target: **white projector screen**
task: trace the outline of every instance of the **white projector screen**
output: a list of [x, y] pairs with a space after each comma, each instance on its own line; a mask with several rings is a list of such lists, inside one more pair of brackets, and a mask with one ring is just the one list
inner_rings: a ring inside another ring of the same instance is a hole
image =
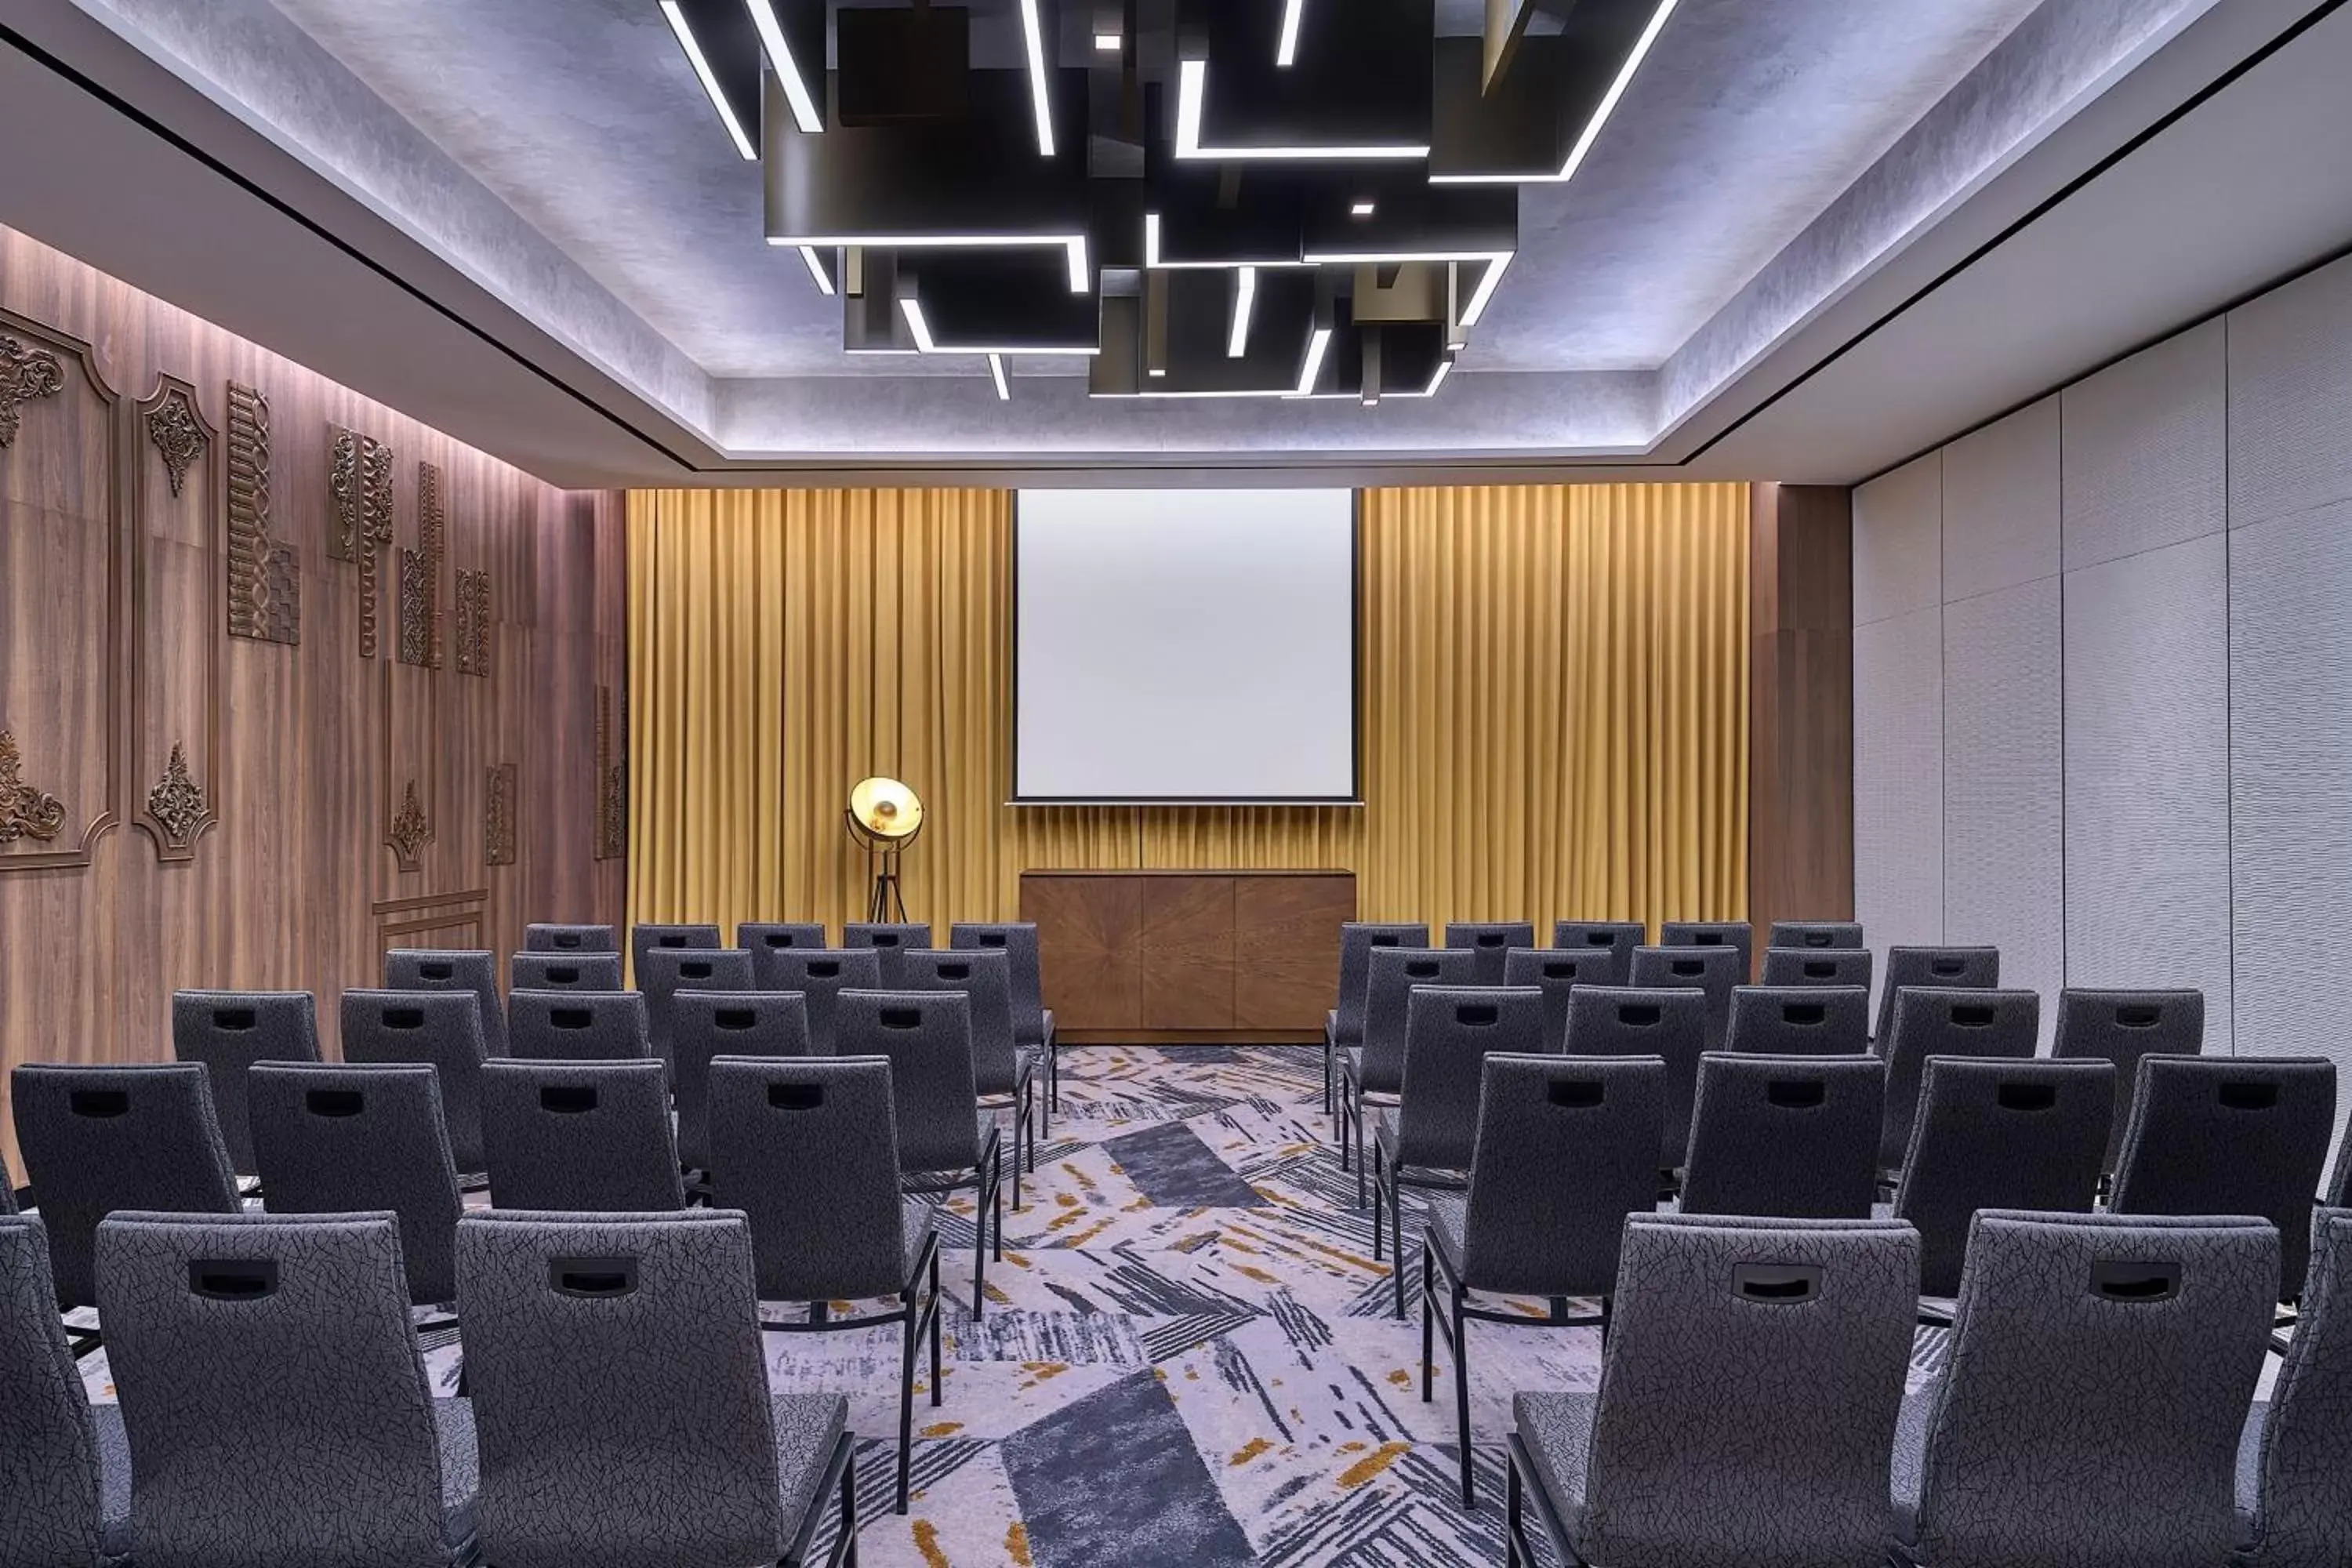
[[1351, 490], [1021, 490], [1015, 516], [1014, 801], [1031, 803], [1354, 802], [1357, 798], [1356, 503]]

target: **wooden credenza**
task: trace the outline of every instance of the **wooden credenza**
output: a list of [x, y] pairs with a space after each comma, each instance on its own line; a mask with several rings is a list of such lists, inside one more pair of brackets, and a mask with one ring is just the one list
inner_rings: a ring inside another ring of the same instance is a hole
[[1266, 1043], [1319, 1039], [1334, 990], [1342, 924], [1356, 918], [1355, 875], [1339, 870], [1032, 870], [1021, 875], [1021, 918], [1038, 927], [1044, 1002], [1055, 1012], [1058, 1037], [1071, 1043]]

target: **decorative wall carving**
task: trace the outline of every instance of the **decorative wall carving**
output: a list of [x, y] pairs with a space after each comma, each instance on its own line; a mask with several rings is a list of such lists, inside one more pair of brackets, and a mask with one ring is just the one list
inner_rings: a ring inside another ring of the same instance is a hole
[[0, 728], [0, 843], [26, 839], [47, 841], [57, 839], [66, 824], [66, 807], [55, 797], [22, 782], [20, 752], [12, 732]]
[[361, 590], [360, 649], [362, 658], [375, 658], [378, 650], [381, 570], [383, 554], [394, 545], [394, 453], [392, 447], [343, 427], [331, 426], [330, 500], [334, 523], [330, 534], [331, 552], [341, 559], [358, 560]]
[[492, 617], [488, 571], [470, 571], [460, 567], [456, 574], [456, 612], [457, 667], [459, 673], [484, 678], [490, 677], [490, 635]]
[[152, 788], [146, 799], [146, 814], [159, 831], [159, 858], [192, 858], [194, 841], [216, 821], [205, 793], [190, 773], [182, 742], [174, 742], [164, 775]]
[[[131, 571], [131, 795], [125, 803], [134, 826], [148, 836], [161, 862], [192, 860], [195, 843], [218, 818], [196, 775], [215, 776], [221, 768], [221, 640], [213, 631], [221, 620], [225, 574], [219, 571], [216, 508], [220, 504], [223, 448], [192, 384], [159, 369], [151, 394], [135, 405], [136, 430], [144, 430], [154, 457], [141, 451], [135, 471]], [[164, 540], [204, 541], [203, 565], [192, 571], [160, 547]], [[156, 780], [142, 795], [137, 783]]]
[[20, 404], [30, 399], [56, 395], [64, 389], [62, 364], [55, 353], [29, 347], [13, 336], [0, 336], [0, 449], [11, 446], [21, 426]]
[[147, 434], [164, 461], [172, 497], [182, 495], [188, 468], [210, 444], [211, 437], [186, 388], [173, 386], [163, 390], [162, 400], [144, 413]]
[[624, 858], [626, 847], [626, 765], [614, 717], [612, 688], [598, 687], [595, 744], [598, 792], [594, 858], [602, 860]]
[[388, 828], [387, 842], [394, 850], [403, 873], [419, 869], [418, 858], [423, 847], [434, 839], [431, 826], [420, 802], [415, 781], [412, 778], [404, 785], [401, 806]]
[[513, 865], [518, 860], [517, 806], [518, 769], [514, 763], [504, 763], [488, 768], [484, 835], [486, 863], [491, 866]]
[[434, 464], [419, 462], [416, 469], [417, 484], [419, 549], [399, 551], [399, 641], [396, 658], [404, 664], [436, 668], [442, 664], [442, 627], [437, 589], [446, 543], [446, 519], [441, 498], [440, 471]]
[[362, 528], [360, 470], [360, 450], [363, 438], [356, 432], [338, 426], [330, 426], [331, 450], [329, 481], [331, 526], [329, 537], [329, 553], [338, 559], [355, 559], [359, 552]]
[[227, 389], [228, 635], [294, 646], [299, 642], [299, 570], [298, 547], [271, 536], [269, 404], [261, 391], [231, 382]]

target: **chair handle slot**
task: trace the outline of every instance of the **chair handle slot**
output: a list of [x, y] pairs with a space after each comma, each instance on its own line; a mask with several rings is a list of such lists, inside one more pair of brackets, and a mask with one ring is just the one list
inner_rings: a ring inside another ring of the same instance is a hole
[[1540, 966], [1540, 973], [1544, 978], [1574, 980], [1580, 976], [1580, 966], [1570, 962], [1547, 961]]
[[1823, 1270], [1818, 1266], [1755, 1264], [1737, 1264], [1733, 1269], [1734, 1291], [1743, 1300], [1767, 1304], [1797, 1304], [1813, 1300], [1820, 1294]]
[[961, 980], [970, 978], [972, 970], [968, 963], [942, 963], [936, 967], [935, 973], [939, 978], [950, 980]]
[[1964, 973], [1965, 965], [1962, 961], [1949, 958], [1935, 958], [1928, 962], [1928, 970], [1931, 974], [1945, 977], [1957, 976]]
[[767, 1088], [767, 1100], [772, 1108], [791, 1110], [805, 1110], [820, 1108], [824, 1102], [825, 1089], [823, 1084], [784, 1082], [769, 1084]]
[[793, 933], [772, 931], [762, 933], [761, 939], [764, 945], [772, 950], [790, 949], [793, 944]]
[[2277, 1083], [2225, 1079], [2216, 1086], [2216, 1100], [2225, 1109], [2246, 1110], [2270, 1110], [2277, 1106], [2280, 1097], [2280, 1089]]
[[714, 972], [712, 963], [699, 961], [688, 961], [679, 963], [678, 973], [681, 978], [698, 980], [710, 978]]
[[1802, 1108], [1818, 1107], [1825, 1103], [1827, 1096], [1827, 1085], [1820, 1079], [1772, 1079], [1766, 1082], [1766, 1100], [1770, 1105], [1786, 1108]]
[[1591, 947], [1604, 949], [1613, 948], [1616, 944], [1614, 933], [1606, 931], [1589, 931], [1583, 934], [1585, 944]]
[[1699, 947], [1717, 947], [1728, 944], [1723, 932], [1711, 931], [1689, 932], [1689, 945]]
[[2056, 1086], [2045, 1083], [2018, 1082], [2003, 1082], [1996, 1085], [1996, 1103], [1999, 1109], [2020, 1111], [2041, 1111], [2054, 1109], [2058, 1097]]
[[2168, 1300], [2178, 1295], [2182, 1269], [2178, 1263], [2152, 1263], [2132, 1260], [2101, 1259], [2094, 1261], [2090, 1276], [2093, 1293], [2105, 1300], [2128, 1303], [2147, 1303]]
[[1479, 932], [1475, 935], [1475, 944], [1480, 948], [1492, 948], [1507, 946], [1508, 941], [1508, 934], [1500, 932]]
[[589, 1008], [558, 1008], [550, 1009], [550, 1022], [552, 1027], [567, 1030], [583, 1030], [593, 1026], [593, 1013]]
[[713, 1026], [723, 1030], [742, 1031], [755, 1027], [757, 1020], [756, 1010], [750, 1008], [719, 1008], [713, 1012]]
[[900, 939], [898, 933], [888, 932], [875, 932], [868, 935], [869, 945], [877, 948], [894, 948], [900, 945]]
[[1490, 1005], [1465, 1005], [1455, 1007], [1455, 1020], [1458, 1025], [1474, 1027], [1484, 1027], [1495, 1026], [1499, 1020], [1499, 1008]]
[[1663, 1009], [1655, 1005], [1621, 1005], [1617, 1010], [1617, 1020], [1621, 1026], [1638, 1027], [1653, 1026], [1662, 1022]]
[[1669, 964], [1670, 973], [1677, 976], [1704, 976], [1706, 968], [1703, 963], [1693, 960], [1674, 960]]
[[1832, 978], [1837, 973], [1837, 964], [1832, 961], [1805, 961], [1801, 966], [1801, 972], [1807, 978]]
[[409, 1031], [422, 1028], [425, 1024], [425, 1013], [420, 1007], [397, 1007], [383, 1010], [381, 1016], [382, 1027], [394, 1030]]
[[1589, 1079], [1554, 1079], [1547, 1083], [1547, 1100], [1550, 1105], [1573, 1109], [1588, 1109], [1601, 1105], [1605, 1102], [1606, 1086], [1604, 1081]]
[[2160, 1023], [2162, 1009], [2158, 1005], [2119, 1005], [2115, 1011], [2114, 1021], [2118, 1027], [2136, 1029], [2154, 1028]]
[[1431, 961], [1416, 961], [1408, 963], [1404, 967], [1404, 973], [1408, 978], [1421, 979], [1436, 977], [1441, 970], [1439, 964]]
[[656, 946], [666, 949], [682, 949], [688, 946], [688, 939], [682, 935], [672, 933], [666, 933], [658, 936], [656, 941]]
[[817, 978], [835, 978], [841, 974], [841, 965], [838, 960], [824, 960], [808, 963], [805, 973], [808, 976]]
[[250, 1007], [225, 1007], [213, 1009], [213, 1024], [216, 1029], [232, 1032], [241, 1032], [253, 1029], [257, 1023], [257, 1011]]
[[1820, 949], [1827, 949], [1832, 945], [1832, 934], [1825, 931], [1806, 931], [1801, 934], [1801, 945], [1808, 948]]
[[87, 1119], [113, 1119], [127, 1115], [131, 1108], [129, 1091], [118, 1089], [77, 1089], [68, 1092], [68, 1108], [71, 1114]]
[[276, 1293], [279, 1283], [279, 1264], [275, 1260], [191, 1259], [188, 1265], [189, 1289], [194, 1295], [208, 1300], [225, 1301], [250, 1301], [265, 1299]]
[[559, 950], [577, 950], [583, 945], [583, 939], [578, 933], [567, 932], [558, 932], [552, 938], [552, 947]]
[[1007, 938], [1003, 933], [987, 932], [980, 936], [978, 945], [984, 949], [1004, 949], [1007, 944]]
[[601, 1300], [617, 1299], [634, 1293], [638, 1287], [638, 1263], [636, 1258], [554, 1258], [549, 1261], [550, 1285], [557, 1294], [580, 1299]]
[[365, 1109], [364, 1092], [357, 1089], [322, 1089], [305, 1090], [303, 1099], [306, 1110], [315, 1116], [331, 1119], [347, 1119], [362, 1114]]
[[1952, 1005], [1948, 1011], [1948, 1022], [1956, 1027], [1975, 1028], [1990, 1026], [1995, 1022], [1995, 1009], [1990, 1005], [1979, 1004], [1965, 1004]]
[[915, 1008], [896, 1007], [879, 1009], [878, 1021], [882, 1027], [893, 1030], [913, 1030], [921, 1026], [922, 1017], [920, 1010]]
[[547, 979], [552, 984], [565, 985], [575, 984], [580, 981], [582, 971], [576, 966], [566, 965], [562, 966], [550, 966], [545, 972]]
[[1827, 1010], [1824, 1004], [1785, 1004], [1780, 1011], [1783, 1024], [1798, 1026], [1817, 1026], [1826, 1022]]
[[539, 1100], [542, 1110], [558, 1114], [580, 1114], [594, 1111], [599, 1105], [600, 1096], [598, 1087], [589, 1084], [545, 1084], [540, 1088]]
[[446, 981], [454, 978], [454, 965], [445, 963], [425, 963], [418, 964], [418, 973], [423, 980]]
[[1378, 948], [1395, 948], [1402, 945], [1402, 938], [1392, 933], [1376, 933], [1368, 939], [1368, 946]]

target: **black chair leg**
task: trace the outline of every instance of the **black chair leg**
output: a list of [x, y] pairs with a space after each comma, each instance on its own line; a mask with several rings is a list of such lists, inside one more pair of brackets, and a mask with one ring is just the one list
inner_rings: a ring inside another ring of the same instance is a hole
[[[1003, 1258], [1003, 1156], [1001, 1146], [995, 1157], [995, 1173], [992, 1184], [993, 1195], [990, 1209], [990, 1216], [992, 1220], [992, 1260], [1001, 1262]], [[1018, 1155], [1016, 1151], [1015, 1163], [1015, 1184], [1017, 1192], [1018, 1176], [1017, 1172]]]
[[1454, 1332], [1452, 1339], [1456, 1400], [1463, 1506], [1466, 1510], [1475, 1508], [1474, 1487], [1474, 1450], [1470, 1413], [1470, 1376], [1466, 1355], [1469, 1319], [1465, 1310], [1466, 1293], [1457, 1287], [1452, 1293]]
[[1422, 1255], [1422, 1401], [1428, 1404], [1433, 1398], [1433, 1258], [1429, 1243], [1425, 1238]]
[[1392, 1264], [1392, 1279], [1395, 1290], [1395, 1317], [1401, 1321], [1405, 1317], [1404, 1277], [1402, 1240], [1402, 1196], [1401, 1164], [1391, 1166], [1384, 1163], [1380, 1174], [1386, 1180], [1389, 1189], [1388, 1205]]
[[1506, 1522], [1507, 1568], [1534, 1568], [1522, 1551], [1522, 1533], [1524, 1526], [1524, 1510], [1523, 1482], [1515, 1462], [1507, 1462], [1507, 1519]]
[[901, 1296], [907, 1313], [902, 1358], [899, 1447], [895, 1512], [902, 1516], [908, 1512], [910, 1482], [913, 1395], [920, 1328], [916, 1290], [911, 1288]]
[[[1370, 1201], [1373, 1220], [1372, 1232], [1372, 1255], [1375, 1262], [1382, 1261], [1385, 1233], [1383, 1219], [1383, 1194], [1381, 1184], [1376, 1181], [1372, 1184]], [[1361, 1174], [1360, 1171], [1359, 1177], [1360, 1189]]]
[[929, 1287], [931, 1302], [929, 1329], [930, 1384], [929, 1401], [935, 1407], [942, 1404], [942, 1374], [940, 1307], [942, 1300], [940, 1293], [938, 1253], [934, 1247], [929, 1265]]
[[853, 1452], [845, 1468], [841, 1486], [841, 1534], [835, 1555], [839, 1568], [857, 1568], [858, 1561], [857, 1533], [858, 1524], [856, 1491], [855, 1457]]

